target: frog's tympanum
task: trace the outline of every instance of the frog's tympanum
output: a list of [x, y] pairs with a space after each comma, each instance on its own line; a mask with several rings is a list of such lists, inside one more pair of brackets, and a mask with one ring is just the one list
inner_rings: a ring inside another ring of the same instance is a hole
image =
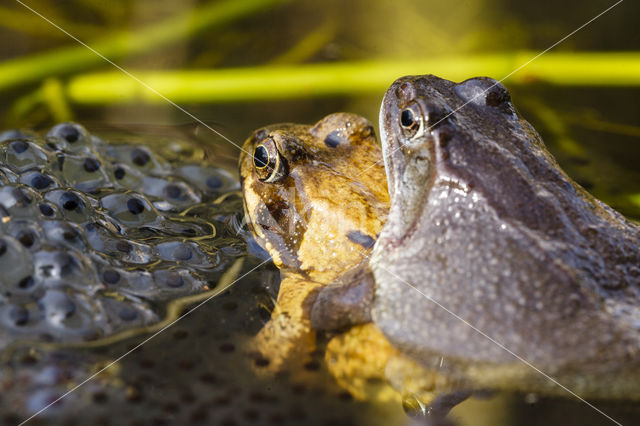
[[[310, 324], [310, 309], [318, 289], [331, 282], [365, 256], [374, 244], [386, 217], [389, 201], [383, 165], [374, 163], [382, 157], [373, 129], [368, 121], [357, 115], [340, 113], [327, 116], [313, 126], [290, 124], [273, 125], [258, 130], [246, 141], [239, 161], [246, 215], [252, 230], [258, 241], [270, 254], [274, 262], [281, 270], [282, 279], [276, 307], [269, 322], [257, 337], [258, 348], [269, 360], [271, 369], [279, 369], [284, 361], [305, 360], [315, 346], [315, 335]], [[356, 322], [367, 322], [369, 317], [359, 317], [351, 319]], [[367, 314], [366, 310], [360, 309], [353, 314]]]
[[369, 312], [345, 315], [349, 318], [365, 318], [369, 316], [394, 347], [423, 367], [434, 370], [451, 379], [442, 390], [489, 388], [569, 394], [539, 371], [543, 372], [581, 396], [603, 398], [640, 398], [640, 228], [578, 186], [558, 166], [533, 128], [515, 112], [505, 87], [490, 78], [473, 78], [458, 84], [432, 76], [411, 76], [398, 79], [385, 94], [380, 115], [383, 153], [391, 201], [388, 218], [376, 242], [370, 260], [335, 283], [322, 289], [312, 309], [312, 325], [317, 328], [336, 322], [335, 312], [341, 312], [343, 296], [358, 287], [364, 299], [351, 305]]

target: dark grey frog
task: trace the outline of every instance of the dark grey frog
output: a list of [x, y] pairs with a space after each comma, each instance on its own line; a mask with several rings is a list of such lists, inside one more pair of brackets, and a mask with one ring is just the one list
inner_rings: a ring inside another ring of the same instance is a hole
[[[490, 78], [473, 78], [458, 84], [431, 75], [401, 77], [386, 92], [380, 114], [382, 144], [391, 200], [391, 210], [370, 259], [321, 292], [312, 310], [313, 325], [321, 329], [369, 316], [393, 345], [424, 367], [456, 378], [454, 388], [492, 388], [559, 393], [566, 392], [530, 366], [534, 366], [585, 397], [640, 398], [640, 228], [581, 188], [560, 169], [533, 128], [515, 112], [506, 88]], [[364, 284], [374, 291], [361, 291]], [[336, 319], [335, 312], [341, 312], [344, 317]]]

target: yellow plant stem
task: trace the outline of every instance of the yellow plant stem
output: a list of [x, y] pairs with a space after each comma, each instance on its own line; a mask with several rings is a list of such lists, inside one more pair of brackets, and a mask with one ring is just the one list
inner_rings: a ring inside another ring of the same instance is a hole
[[42, 88], [42, 93], [44, 101], [46, 102], [55, 121], [60, 122], [71, 120], [73, 116], [68, 104], [67, 103], [63, 93], [63, 88], [61, 82], [55, 78], [49, 78], [44, 81]]
[[[500, 80], [535, 56], [535, 51], [478, 55], [437, 57], [416, 61], [378, 61], [330, 63], [290, 66], [263, 66], [233, 69], [176, 71], [133, 71], [134, 75], [154, 89], [175, 102], [200, 103], [301, 98], [369, 93], [381, 93], [397, 78], [404, 75], [430, 73], [456, 81], [483, 74]], [[640, 86], [640, 52], [596, 53], [547, 53], [507, 78], [507, 84], [523, 84], [538, 82], [567, 86]], [[157, 94], [120, 72], [112, 71], [75, 76], [69, 81], [66, 93], [72, 102], [83, 104], [98, 104], [138, 102], [164, 102]]]

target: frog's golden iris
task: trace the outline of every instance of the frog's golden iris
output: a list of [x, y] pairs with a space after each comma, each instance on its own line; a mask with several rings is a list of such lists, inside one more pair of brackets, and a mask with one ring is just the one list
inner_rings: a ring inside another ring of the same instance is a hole
[[287, 174], [286, 162], [282, 157], [278, 150], [275, 142], [272, 138], [268, 138], [255, 147], [253, 154], [253, 163], [257, 174], [260, 181], [269, 183], [278, 181]]
[[422, 112], [417, 102], [412, 102], [401, 112], [400, 122], [404, 135], [409, 138], [415, 136], [418, 132], [422, 126]]

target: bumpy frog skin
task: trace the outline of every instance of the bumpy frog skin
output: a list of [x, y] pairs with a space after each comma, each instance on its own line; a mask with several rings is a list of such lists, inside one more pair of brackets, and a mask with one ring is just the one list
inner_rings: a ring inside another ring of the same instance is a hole
[[578, 393], [595, 397], [640, 398], [640, 228], [578, 186], [560, 169], [533, 128], [515, 112], [505, 87], [490, 78], [473, 78], [458, 84], [429, 75], [404, 77], [396, 81], [385, 94], [380, 115], [383, 152], [391, 199], [390, 215], [373, 250], [369, 266], [376, 283], [371, 313], [373, 320], [395, 347], [427, 367], [442, 365], [450, 374], [465, 375], [474, 386], [557, 392], [564, 391], [468, 325], [462, 319]]
[[[317, 289], [332, 282], [342, 272], [355, 264], [371, 249], [386, 218], [389, 203], [384, 170], [381, 164], [374, 166], [365, 175], [360, 172], [382, 157], [373, 128], [367, 120], [354, 114], [339, 113], [327, 116], [313, 126], [292, 124], [273, 125], [258, 130], [245, 142], [239, 162], [246, 216], [257, 240], [269, 253], [281, 272], [282, 279], [276, 307], [270, 320], [257, 337], [257, 347], [270, 362], [269, 368], [277, 369], [287, 360], [305, 360], [315, 343], [315, 332], [311, 329], [309, 313]], [[358, 317], [356, 322], [367, 322], [369, 317]], [[367, 316], [365, 309], [356, 311]]]

